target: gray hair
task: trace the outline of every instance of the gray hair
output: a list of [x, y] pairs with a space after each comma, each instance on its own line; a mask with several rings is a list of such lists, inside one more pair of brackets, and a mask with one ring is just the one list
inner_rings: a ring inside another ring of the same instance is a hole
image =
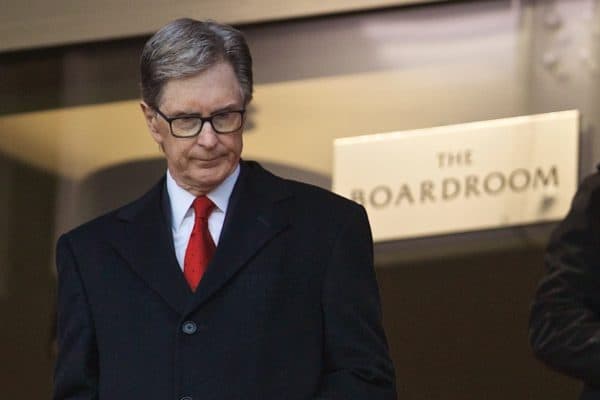
[[241, 32], [230, 26], [212, 21], [201, 21], [186, 18], [173, 21], [166, 25], [153, 35], [146, 43], [143, 49], [140, 62], [142, 99], [151, 107], [158, 107], [162, 90], [168, 80], [183, 78], [202, 72], [220, 62], [226, 61], [232, 66], [242, 90], [244, 104], [248, 104], [252, 97], [253, 88], [252, 61], [250, 52], [244, 37]]

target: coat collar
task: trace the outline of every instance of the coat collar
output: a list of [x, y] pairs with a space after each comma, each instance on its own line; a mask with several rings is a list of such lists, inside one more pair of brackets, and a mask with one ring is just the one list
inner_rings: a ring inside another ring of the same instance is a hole
[[231, 279], [247, 262], [255, 254], [272, 239], [289, 225], [289, 215], [286, 201], [291, 195], [285, 181], [264, 170], [257, 162], [242, 162], [240, 176], [233, 190], [220, 239], [215, 254], [206, 271], [195, 293], [192, 301], [186, 309], [189, 313], [205, 302]]
[[285, 181], [269, 173], [256, 163], [242, 161], [240, 174], [231, 196], [218, 247], [195, 293], [191, 292], [178, 265], [172, 243], [168, 197], [166, 192], [164, 177], [144, 197], [118, 211], [117, 216], [124, 224], [123, 236], [113, 243], [128, 262], [134, 271], [175, 310], [182, 315], [189, 313], [209, 299], [233, 277], [247, 262], [252, 256], [289, 225], [289, 218], [285, 200], [291, 196]]
[[113, 245], [127, 261], [131, 268], [176, 311], [182, 315], [191, 296], [190, 291], [178, 265], [173, 246], [170, 224], [169, 202], [165, 187], [165, 178], [163, 177], [152, 189], [141, 198], [118, 211], [117, 217], [122, 223], [123, 229], [113, 238]]

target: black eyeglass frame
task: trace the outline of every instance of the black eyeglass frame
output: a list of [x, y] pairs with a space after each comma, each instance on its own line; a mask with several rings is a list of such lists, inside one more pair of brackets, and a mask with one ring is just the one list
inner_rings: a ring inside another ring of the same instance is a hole
[[[198, 136], [202, 130], [205, 122], [209, 122], [214, 132], [218, 134], [228, 134], [233, 133], [239, 130], [243, 127], [245, 120], [245, 109], [224, 111], [214, 114], [208, 117], [204, 117], [198, 114], [188, 114], [180, 115], [173, 117], [169, 117], [167, 116], [157, 108], [153, 108], [164, 120], [168, 122], [171, 135], [177, 138], [192, 138]], [[212, 122], [213, 118], [227, 113], [239, 113], [241, 116], [241, 122], [240, 126], [236, 129], [231, 131], [220, 131], [216, 129]], [[179, 119], [188, 119], [193, 118], [200, 120], [201, 122], [200, 126], [198, 130], [194, 135], [186, 136], [178, 135], [173, 132], [172, 126], [172, 122]]]

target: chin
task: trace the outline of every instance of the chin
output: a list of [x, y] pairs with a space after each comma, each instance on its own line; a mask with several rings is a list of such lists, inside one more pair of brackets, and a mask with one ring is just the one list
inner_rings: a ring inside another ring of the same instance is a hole
[[208, 187], [213, 188], [217, 186], [227, 178], [228, 174], [226, 169], [218, 168], [204, 168], [202, 171], [195, 173], [192, 172], [188, 177], [193, 186], [202, 187]]

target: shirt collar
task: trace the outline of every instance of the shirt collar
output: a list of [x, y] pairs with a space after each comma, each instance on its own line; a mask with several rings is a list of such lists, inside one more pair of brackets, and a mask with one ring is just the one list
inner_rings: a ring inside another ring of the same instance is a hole
[[[166, 182], [167, 192], [170, 199], [172, 228], [178, 230], [181, 225], [188, 212], [191, 212], [190, 208], [195, 198], [193, 194], [180, 187], [167, 169]], [[226, 214], [230, 197], [240, 172], [239, 162], [234, 170], [225, 180], [209, 193], [207, 193], [207, 197], [214, 203], [217, 209]]]

